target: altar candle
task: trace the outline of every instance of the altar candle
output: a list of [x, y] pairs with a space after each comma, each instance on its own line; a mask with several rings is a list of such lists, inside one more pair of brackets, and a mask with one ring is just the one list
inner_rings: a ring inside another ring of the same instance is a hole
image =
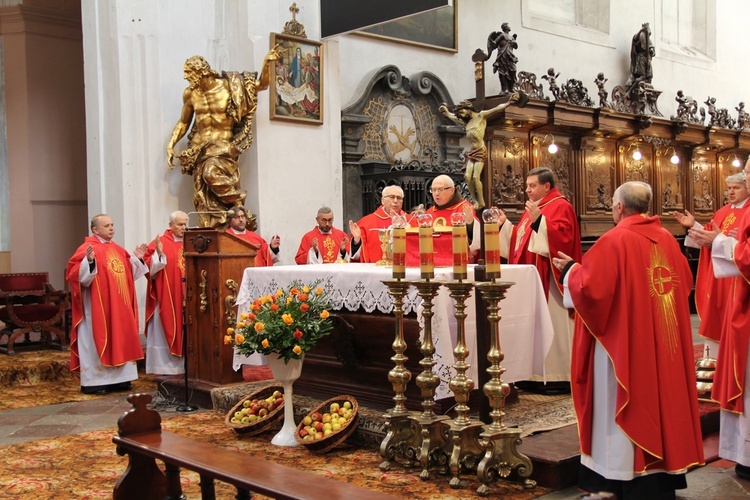
[[465, 224], [453, 224], [452, 229], [453, 267], [453, 275], [454, 279], [467, 279], [467, 265], [468, 257], [467, 252], [468, 248], [467, 241], [467, 232]]
[[499, 226], [497, 222], [484, 222], [485, 265], [487, 278], [492, 279], [500, 278], [501, 273], [500, 266], [500, 253], [499, 230]]
[[434, 254], [433, 231], [432, 226], [420, 226], [419, 231], [420, 268], [422, 279], [430, 279], [434, 278]]
[[392, 250], [392, 270], [394, 279], [401, 279], [405, 278], [406, 241], [406, 231], [405, 227], [393, 227], [392, 232], [393, 245]]

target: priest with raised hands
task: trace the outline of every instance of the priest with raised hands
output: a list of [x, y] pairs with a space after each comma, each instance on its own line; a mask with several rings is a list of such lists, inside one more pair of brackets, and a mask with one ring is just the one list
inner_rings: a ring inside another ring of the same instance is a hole
[[[513, 225], [501, 209], [499, 221], [500, 227], [500, 252], [502, 257], [507, 258], [509, 264], [530, 264], [535, 266], [540, 277], [547, 301], [554, 330], [552, 344], [545, 359], [545, 372], [544, 377], [545, 381], [561, 382], [569, 380], [572, 336], [574, 327], [572, 317], [562, 303], [562, 288], [559, 282], [560, 273], [552, 264], [551, 259], [560, 251], [580, 262], [582, 251], [578, 220], [573, 206], [556, 187], [554, 173], [548, 168], [541, 167], [530, 170], [526, 177], [526, 193], [528, 197], [524, 211], [517, 225]], [[535, 374], [532, 380], [538, 382], [542, 380], [542, 374]]]
[[689, 232], [685, 239], [685, 246], [700, 249], [694, 296], [696, 309], [700, 319], [699, 333], [705, 340], [705, 345], [709, 347], [709, 356], [715, 358], [718, 353], [723, 321], [731, 305], [733, 279], [721, 279], [714, 276], [711, 245], [718, 234], [736, 238], [741, 219], [750, 206], [747, 199], [750, 195], [741, 172], [726, 178], [727, 196], [728, 203], [718, 210], [712, 217], [712, 222], [704, 226], [698, 222], [690, 212], [673, 212], [674, 217], [681, 225], [690, 230], [706, 229], [706, 235], [711, 235], [699, 242], [692, 236], [695, 232]]
[[[736, 236], [721, 233], [716, 220], [711, 222], [712, 229], [694, 228], [690, 230], [690, 236], [703, 245], [711, 240], [711, 255], [715, 277], [729, 279], [731, 283], [730, 303], [723, 324], [711, 399], [718, 401], [721, 407], [720, 424], [719, 457], [736, 462], [735, 471], [740, 478], [750, 481], [750, 389], [750, 306], [750, 212], [745, 212], [740, 222]], [[746, 187], [750, 191], [750, 158], [741, 173]]]
[[415, 225], [411, 222], [414, 217], [410, 214], [405, 213], [402, 209], [404, 198], [404, 193], [402, 187], [395, 185], [389, 185], [383, 189], [381, 197], [381, 204], [374, 212], [363, 217], [356, 223], [350, 220], [349, 227], [351, 237], [351, 260], [366, 263], [374, 263], [382, 260], [382, 243], [380, 239], [380, 229], [387, 229], [391, 227], [393, 215], [400, 215], [405, 217], [408, 225]]
[[107, 214], [99, 214], [91, 219], [92, 236], [87, 237], [68, 262], [65, 275], [71, 290], [72, 323], [71, 334], [71, 371], [80, 370], [81, 392], [89, 394], [104, 394], [114, 391], [130, 390], [132, 381], [138, 378], [136, 361], [144, 357], [140, 339], [137, 301], [134, 281], [147, 273], [148, 269], [143, 260], [147, 247], [145, 243], [137, 246], [132, 255], [113, 241], [115, 232], [113, 220]]
[[183, 240], [187, 222], [187, 213], [175, 210], [170, 216], [168, 229], [149, 244], [144, 260], [149, 269], [146, 297], [146, 334], [147, 340], [146, 363], [146, 373], [166, 375], [184, 374], [183, 341], [183, 319], [185, 264], [183, 249]]
[[675, 490], [687, 488], [685, 473], [689, 468], [704, 464], [703, 445], [698, 410], [690, 314], [688, 302], [692, 281], [689, 265], [674, 237], [662, 227], [658, 216], [648, 217], [652, 196], [651, 186], [641, 182], [626, 182], [614, 192], [612, 211], [616, 227], [601, 236], [579, 262], [560, 251], [552, 262], [562, 274], [565, 306], [574, 307], [577, 314], [571, 378], [574, 405], [578, 422], [581, 451], [581, 468], [578, 487], [590, 492], [610, 492], [621, 498], [675, 498]]
[[298, 265], [315, 264], [325, 264], [339, 262], [346, 262], [350, 261], [349, 239], [343, 231], [333, 226], [334, 217], [332, 209], [328, 207], [322, 207], [317, 211], [316, 220], [317, 226], [303, 236], [295, 256], [295, 261]]

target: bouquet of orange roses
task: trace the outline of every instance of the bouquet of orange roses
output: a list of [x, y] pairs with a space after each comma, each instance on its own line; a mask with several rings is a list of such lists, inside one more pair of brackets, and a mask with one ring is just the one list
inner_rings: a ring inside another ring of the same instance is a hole
[[327, 300], [325, 291], [318, 285], [320, 281], [307, 285], [294, 281], [285, 290], [279, 289], [275, 294], [262, 296], [251, 304], [250, 311], [241, 313], [235, 328], [228, 328], [224, 343], [233, 345], [240, 354], [249, 355], [257, 352], [265, 355], [276, 354], [287, 362], [291, 359], [300, 359], [304, 353], [313, 348], [319, 339], [329, 334], [332, 329], [329, 311], [331, 307]]

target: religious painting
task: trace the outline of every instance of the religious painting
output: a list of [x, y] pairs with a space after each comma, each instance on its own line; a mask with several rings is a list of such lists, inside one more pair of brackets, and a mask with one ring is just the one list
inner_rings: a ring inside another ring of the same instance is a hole
[[287, 35], [271, 33], [271, 46], [279, 45], [282, 56], [276, 63], [275, 73], [271, 75], [275, 80], [270, 84], [270, 119], [288, 120], [306, 123], [323, 124], [323, 56], [321, 43], [303, 38]]
[[374, 37], [407, 44], [452, 52], [457, 52], [457, 0], [451, 0], [447, 6], [430, 11], [412, 15], [404, 18], [375, 25], [357, 32], [355, 34]]

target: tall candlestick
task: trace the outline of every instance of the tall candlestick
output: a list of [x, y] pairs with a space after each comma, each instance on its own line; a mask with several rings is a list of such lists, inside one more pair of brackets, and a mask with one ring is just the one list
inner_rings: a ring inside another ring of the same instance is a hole
[[406, 272], [405, 273], [406, 245], [406, 227], [396, 227], [394, 226], [392, 230], [393, 245], [392, 266], [392, 274], [394, 279], [401, 279], [405, 278]]
[[468, 248], [467, 239], [467, 233], [464, 214], [460, 212], [451, 215], [452, 233], [453, 267], [453, 277], [457, 280], [467, 279]]
[[498, 219], [499, 215], [499, 210], [493, 207], [484, 211], [482, 216], [484, 221], [484, 237], [485, 253], [484, 251], [486, 274], [487, 278], [492, 279], [496, 279], [501, 277], [500, 260], [500, 248]]
[[434, 278], [434, 248], [433, 237], [432, 216], [429, 214], [422, 214], [418, 217], [419, 231], [420, 270], [422, 279], [430, 279]]

